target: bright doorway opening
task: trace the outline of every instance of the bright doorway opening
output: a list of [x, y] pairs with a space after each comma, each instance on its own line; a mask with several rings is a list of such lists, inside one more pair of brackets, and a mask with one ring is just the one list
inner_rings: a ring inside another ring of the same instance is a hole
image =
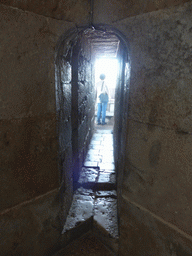
[[[106, 122], [108, 126], [111, 126], [111, 130], [112, 129], [114, 122], [114, 116], [115, 96], [115, 90], [117, 82], [117, 77], [118, 71], [119, 65], [118, 67], [118, 62], [117, 58], [101, 57], [97, 57], [95, 63], [95, 84], [97, 84], [100, 80], [100, 76], [101, 74], [105, 74], [105, 81], [109, 91], [109, 100], [107, 105], [106, 116]], [[95, 116], [97, 116], [97, 103], [96, 101], [95, 110]], [[99, 129], [98, 125], [96, 125], [96, 128]], [[102, 129], [104, 128], [103, 126]]]

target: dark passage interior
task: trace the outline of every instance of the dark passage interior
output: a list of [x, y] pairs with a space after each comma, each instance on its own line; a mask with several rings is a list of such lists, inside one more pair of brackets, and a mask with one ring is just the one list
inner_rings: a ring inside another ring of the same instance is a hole
[[[89, 248], [93, 244], [97, 252], [105, 245], [109, 250], [103, 250], [105, 256], [111, 253], [123, 256], [131, 255], [138, 256], [176, 256], [192, 256], [192, 202], [191, 197], [192, 175], [192, 138], [191, 134], [192, 118], [191, 104], [192, 100], [191, 86], [192, 76], [191, 70], [192, 50], [192, 0], [156, 0], [152, 1], [110, 0], [35, 0], [0, 0], [0, 71], [0, 224], [0, 255], [5, 256], [51, 256], [63, 248], [70, 252], [68, 245], [72, 242], [71, 253], [74, 246], [80, 252], [86, 241]], [[118, 59], [118, 71], [115, 92], [114, 122], [113, 133], [109, 132], [106, 125], [99, 127], [95, 124], [95, 85], [97, 81], [96, 62], [101, 57]], [[115, 215], [111, 209], [115, 204], [119, 236], [113, 237], [106, 225]], [[71, 216], [75, 220], [74, 227], [69, 228], [67, 219]], [[73, 201], [83, 212], [73, 212]], [[102, 166], [104, 160], [111, 168]], [[107, 218], [103, 218], [108, 210]]]
[[[96, 236], [101, 237], [110, 248], [117, 252], [118, 250], [118, 228], [117, 205], [117, 189], [121, 174], [122, 173], [118, 173], [118, 162], [120, 159], [119, 153], [121, 149], [117, 146], [117, 142], [122, 134], [123, 129], [122, 120], [123, 117], [122, 110], [125, 106], [124, 97], [124, 87], [127, 88], [129, 80], [125, 81], [126, 67], [126, 62], [128, 62], [128, 55], [126, 43], [117, 32], [110, 27], [101, 27], [95, 28], [89, 28], [72, 31], [70, 36], [66, 35], [59, 45], [57, 61], [57, 82], [58, 130], [60, 141], [60, 162], [63, 164], [63, 156], [68, 157], [66, 154], [66, 140], [68, 139], [70, 144], [70, 138], [65, 131], [71, 126], [71, 133], [72, 143], [71, 147], [72, 153], [71, 170], [67, 169], [62, 165], [61, 168], [61, 182], [65, 188], [69, 184], [66, 176], [70, 177], [73, 181], [72, 185], [74, 193], [72, 204], [62, 234], [68, 233], [72, 234], [77, 230], [83, 230], [81, 235], [93, 229]], [[104, 127], [98, 127], [95, 123], [95, 105], [96, 101], [95, 68], [95, 62], [98, 57], [107, 58], [116, 58], [118, 61], [118, 68], [116, 86], [114, 93], [114, 98], [115, 104], [114, 111], [114, 115], [111, 121], [112, 125], [110, 127], [110, 122]], [[116, 142], [116, 169], [114, 158], [114, 147]], [[71, 101], [71, 108], [67, 109], [69, 105], [67, 101]]]
[[[58, 48], [58, 52], [56, 60], [56, 70], [57, 78], [56, 82], [57, 94], [58, 130], [60, 147], [61, 179], [63, 186], [69, 184], [67, 176], [73, 179], [73, 188], [79, 178], [79, 172], [84, 163], [90, 141], [93, 135], [95, 128], [95, 104], [96, 96], [94, 63], [98, 56], [105, 57], [110, 57], [117, 58], [119, 67], [116, 85], [114, 119], [114, 138], [117, 142], [122, 134], [123, 125], [122, 127], [123, 114], [122, 110], [126, 104], [125, 100], [124, 90], [129, 82], [125, 80], [127, 70], [125, 65], [128, 60], [128, 55], [126, 46], [126, 42], [122, 40], [120, 36], [110, 27], [101, 27], [96, 28], [89, 28], [72, 31], [62, 38]], [[72, 173], [66, 173], [66, 170], [63, 170], [63, 162], [66, 158], [67, 145], [69, 147], [72, 140], [71, 151], [72, 149]], [[117, 148], [116, 155], [121, 151]]]

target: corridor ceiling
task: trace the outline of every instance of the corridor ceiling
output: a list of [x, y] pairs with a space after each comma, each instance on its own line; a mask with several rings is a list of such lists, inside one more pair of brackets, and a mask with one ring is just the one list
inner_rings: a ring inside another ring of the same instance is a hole
[[92, 47], [92, 53], [97, 57], [117, 57], [117, 54], [119, 46], [119, 42], [120, 42], [116, 35], [113, 34], [115, 33], [103, 31], [101, 30], [88, 29], [84, 31]]

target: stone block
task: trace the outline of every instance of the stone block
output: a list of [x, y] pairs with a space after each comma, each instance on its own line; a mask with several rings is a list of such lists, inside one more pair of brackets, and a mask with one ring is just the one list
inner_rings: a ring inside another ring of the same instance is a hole
[[104, 154], [102, 159], [102, 163], [109, 163], [114, 164], [114, 160], [113, 151], [110, 151], [113, 153], [109, 154], [111, 153], [107, 154]]
[[0, 209], [5, 209], [37, 196], [41, 195], [59, 186], [59, 173], [57, 165], [57, 143], [55, 131], [56, 125], [55, 115], [50, 114], [43, 117], [33, 117], [20, 119], [4, 120], [0, 122], [1, 129], [0, 149], [1, 147], [2, 156], [0, 161], [1, 165], [0, 183], [1, 189], [1, 200]]
[[97, 162], [101, 162], [102, 160], [102, 156], [101, 155], [97, 155], [89, 154], [89, 150], [85, 160], [87, 162], [95, 162], [93, 161]]
[[0, 230], [1, 228], [0, 239], [1, 255], [35, 255], [39, 256], [44, 254], [49, 255], [55, 247], [59, 246], [59, 240], [61, 231], [60, 214], [60, 209], [61, 203], [59, 199], [58, 189], [47, 194], [24, 203], [10, 209], [1, 213], [0, 222]]
[[99, 171], [98, 169], [86, 168], [82, 168], [80, 174], [80, 176], [78, 182], [80, 184], [91, 183], [95, 183], [98, 177]]
[[83, 165], [84, 167], [91, 168], [98, 168], [98, 162], [94, 161], [95, 162], [85, 161]]
[[59, 256], [78, 255], [84, 256], [91, 255], [97, 255], [114, 256], [114, 253], [107, 248], [104, 244], [102, 240], [98, 238], [90, 232], [88, 232], [88, 233], [75, 240], [69, 244], [64, 248], [55, 254], [53, 255], [55, 256]]
[[94, 226], [96, 226], [96, 228], [101, 230], [101, 234], [103, 232], [109, 237], [114, 238], [118, 238], [118, 232], [117, 213], [117, 200], [114, 198], [96, 198], [95, 202], [94, 211], [94, 216], [93, 218], [94, 222]]
[[1, 21], [2, 49], [0, 57], [1, 63], [3, 63], [1, 81], [1, 87], [3, 99], [3, 106], [1, 109], [1, 119], [22, 118], [29, 116], [40, 116], [51, 112], [55, 112], [55, 64], [54, 66], [55, 49], [58, 39], [65, 31], [72, 27], [69, 22], [61, 22], [31, 13], [27, 13], [17, 9], [8, 7], [4, 5], [0, 5], [0, 12], [2, 17]]
[[132, 121], [129, 121], [129, 132], [127, 144], [127, 155], [125, 161], [125, 169], [123, 181], [123, 193], [133, 201], [138, 203], [179, 228], [190, 235], [192, 230], [191, 223], [192, 212], [190, 210], [192, 206], [191, 201], [191, 190], [192, 174], [190, 166], [191, 166], [192, 152], [192, 139], [190, 135], [179, 134], [174, 132], [173, 130], [169, 130], [159, 127], [153, 127], [152, 131], [148, 125]]
[[[72, 68], [70, 63], [67, 61], [63, 59], [62, 58], [61, 69], [61, 82], [64, 84], [71, 84], [71, 77], [72, 79], [71, 75], [72, 77], [71, 68]], [[66, 92], [64, 91], [63, 91], [64, 93]], [[66, 91], [66, 88], [65, 89]]]
[[97, 165], [100, 167], [100, 170], [115, 170], [115, 167], [113, 163], [109, 162], [109, 163], [102, 162]]
[[36, 1], [32, 3], [29, 1], [25, 2], [21, 1], [3, 0], [3, 4], [9, 5], [17, 8], [26, 11], [38, 14], [41, 16], [50, 17], [57, 20], [66, 20], [72, 22], [78, 23], [82, 25], [84, 25], [88, 23], [90, 15], [90, 6], [87, 0], [78, 0], [75, 4], [68, 0], [64, 2], [63, 1], [59, 2], [58, 0], [50, 1], [51, 0], [46, 1], [44, 0], [40, 2]]
[[192, 80], [192, 76], [190, 72], [191, 68], [191, 49], [192, 36], [191, 33], [192, 24], [191, 17], [191, 2], [183, 5], [165, 10], [162, 10], [148, 14], [144, 14], [117, 22], [117, 28], [121, 30], [127, 38], [129, 42], [131, 50], [131, 72], [129, 94], [129, 115], [130, 119], [161, 126], [183, 132], [190, 132], [192, 120], [190, 103], [192, 99], [192, 94], [190, 89], [190, 85]]
[[111, 24], [112, 22], [113, 24], [117, 21], [126, 19], [126, 18], [134, 16], [134, 17], [142, 15], [143, 13], [154, 12], [158, 10], [175, 6], [180, 5], [181, 5], [186, 2], [188, 2], [188, 0], [169, 1], [163, 0], [162, 1], [156, 0], [152, 2], [136, 1], [127, 2], [126, 0], [116, 1], [109, 5], [108, 1], [107, 0], [101, 1], [103, 0], [100, 0], [95, 3], [94, 15], [95, 21], [95, 23]]
[[89, 219], [93, 216], [93, 209], [94, 201], [91, 195], [84, 195], [80, 194], [78, 191], [74, 194], [72, 204], [65, 224], [63, 229], [62, 234], [63, 234], [69, 230], [70, 230], [76, 227]]
[[185, 233], [180, 230], [175, 226], [174, 226], [160, 218], [156, 215], [144, 208], [139, 206], [139, 205], [128, 201], [124, 198], [121, 204], [120, 233], [119, 255], [136, 255], [134, 256], [151, 255], [149, 256], [156, 255], [160, 256], [169, 255], [184, 255], [189, 256], [192, 252], [192, 238]]
[[108, 191], [103, 191], [99, 190], [101, 191], [96, 191], [96, 195], [95, 193], [96, 197], [104, 197], [102, 198], [106, 197], [117, 198], [117, 194], [116, 190]]
[[94, 143], [96, 144], [90, 144], [89, 148], [95, 150], [103, 150], [104, 146], [100, 144]]
[[116, 183], [116, 179], [115, 175], [116, 177], [115, 173], [105, 173], [100, 171], [99, 174], [98, 183], [108, 183], [106, 184], [110, 183], [114, 184]]

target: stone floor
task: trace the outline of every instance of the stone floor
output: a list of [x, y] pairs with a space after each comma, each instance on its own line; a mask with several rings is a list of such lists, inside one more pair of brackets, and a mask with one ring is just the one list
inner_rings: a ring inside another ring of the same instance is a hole
[[55, 256], [114, 256], [114, 253], [107, 248], [101, 241], [92, 234], [90, 233], [89, 233], [74, 241], [58, 252]]
[[[79, 179], [76, 185], [76, 190], [74, 194], [73, 200], [62, 234], [78, 229], [87, 231], [86, 227], [90, 227], [91, 234], [92, 234], [91, 238], [80, 238], [74, 243], [78, 244], [79, 243], [91, 244], [93, 252], [92, 254], [86, 254], [87, 247], [85, 245], [85, 250], [83, 249], [75, 254], [75, 250], [72, 250], [70, 254], [56, 254], [59, 255], [113, 255], [110, 250], [107, 254], [104, 244], [114, 252], [118, 251], [118, 233], [117, 210], [116, 179], [113, 152], [113, 119], [106, 119], [108, 125], [96, 125], [94, 134], [89, 147], [88, 153], [81, 171]], [[93, 250], [95, 243], [95, 251]], [[71, 250], [74, 247], [72, 244]], [[99, 249], [100, 247], [100, 251], [96, 252]], [[102, 240], [102, 247], [101, 243]]]

